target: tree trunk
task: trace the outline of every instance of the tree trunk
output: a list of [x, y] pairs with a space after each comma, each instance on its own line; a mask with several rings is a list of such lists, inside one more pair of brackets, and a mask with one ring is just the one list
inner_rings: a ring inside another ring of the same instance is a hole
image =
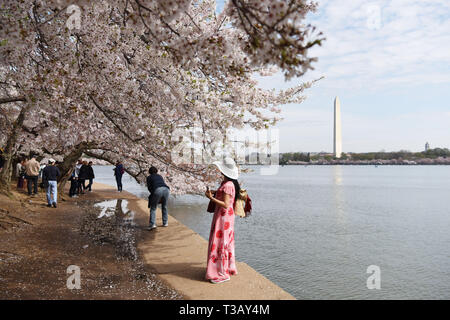
[[10, 133], [8, 137], [7, 141], [3, 155], [5, 159], [5, 161], [3, 169], [0, 173], [0, 193], [10, 194], [11, 189], [10, 188], [13, 165], [14, 153], [14, 149], [16, 145], [17, 140], [25, 119], [26, 114], [30, 108], [30, 104], [26, 104], [21, 110], [18, 117], [14, 122]]
[[93, 147], [92, 143], [82, 142], [75, 147], [68, 155], [64, 157], [63, 162], [57, 167], [60, 169], [61, 175], [58, 180], [58, 194], [61, 195], [61, 198], [64, 199], [64, 191], [65, 185], [72, 173], [76, 164], [77, 160], [81, 158], [82, 154], [89, 148]]

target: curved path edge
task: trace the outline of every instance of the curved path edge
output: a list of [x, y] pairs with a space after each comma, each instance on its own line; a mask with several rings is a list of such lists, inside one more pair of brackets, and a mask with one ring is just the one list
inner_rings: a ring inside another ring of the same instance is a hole
[[[208, 242], [195, 232], [181, 223], [169, 214], [169, 227], [162, 227], [161, 212], [158, 207], [157, 216], [157, 229], [150, 231], [143, 230], [142, 235], [137, 245], [140, 254], [146, 266], [162, 280], [183, 295], [186, 299], [199, 300], [295, 300], [294, 297], [269, 280], [245, 263], [237, 261], [238, 274], [233, 276], [230, 281], [219, 284], [213, 284], [205, 280], [206, 260]], [[100, 191], [113, 191], [116, 198], [125, 198], [129, 200], [129, 209], [134, 211], [136, 223], [143, 228], [148, 226], [149, 211], [146, 200], [134, 196], [127, 192], [116, 193], [115, 188], [106, 184], [95, 183], [94, 188]]]

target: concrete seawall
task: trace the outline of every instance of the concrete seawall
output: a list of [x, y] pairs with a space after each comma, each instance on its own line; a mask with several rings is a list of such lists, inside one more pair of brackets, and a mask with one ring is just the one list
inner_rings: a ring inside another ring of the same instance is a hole
[[[198, 300], [295, 300], [295, 298], [246, 264], [242, 262], [236, 261], [238, 274], [233, 276], [230, 281], [220, 284], [212, 284], [205, 280], [207, 248], [209, 243], [195, 232], [178, 221], [169, 214], [169, 227], [162, 227], [161, 211], [158, 207], [157, 216], [157, 229], [150, 231], [143, 231], [143, 235], [138, 243], [138, 250], [144, 262], [149, 269], [160, 277], [160, 279], [189, 299]], [[148, 226], [149, 211], [146, 200], [138, 198], [127, 192], [117, 193], [114, 188], [108, 185], [96, 183], [92, 189], [112, 194], [110, 198], [121, 198], [129, 200], [129, 209], [135, 211], [135, 221], [141, 229]], [[239, 250], [239, 243], [236, 243], [236, 250]]]

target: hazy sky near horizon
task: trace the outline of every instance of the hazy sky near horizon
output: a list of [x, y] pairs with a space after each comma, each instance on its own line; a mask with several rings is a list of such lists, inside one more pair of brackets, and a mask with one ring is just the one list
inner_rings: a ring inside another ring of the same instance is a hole
[[[398, 150], [422, 151], [427, 141], [434, 147], [450, 147], [450, 0], [429, 0], [425, 1], [411, 0], [374, 1], [354, 0], [318, 0], [319, 6], [318, 11], [309, 15], [307, 20], [324, 33], [326, 40], [321, 47], [311, 50], [310, 56], [318, 57], [319, 61], [312, 66], [316, 68], [301, 79], [295, 79], [293, 83], [325, 77], [305, 93], [308, 99], [302, 104], [284, 106], [282, 115], [285, 119], [276, 126], [280, 131], [280, 152], [295, 151], [333, 151], [333, 104], [335, 96], [339, 96], [341, 101], [342, 119], [343, 152], [387, 151]], [[268, 78], [261, 78], [260, 85], [265, 88], [285, 88], [289, 86], [281, 74]], [[217, 10], [221, 10], [224, 2], [219, 0]]]

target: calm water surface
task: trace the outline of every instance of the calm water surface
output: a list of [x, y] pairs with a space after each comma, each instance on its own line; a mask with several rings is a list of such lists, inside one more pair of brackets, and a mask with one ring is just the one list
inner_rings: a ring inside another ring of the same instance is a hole
[[[287, 166], [279, 168], [278, 174], [270, 176], [260, 176], [259, 167], [254, 166], [253, 172], [242, 175], [240, 179], [252, 198], [253, 209], [252, 216], [247, 219], [236, 218], [236, 256], [239, 261], [245, 262], [298, 299], [450, 299], [450, 166]], [[169, 213], [202, 236], [208, 239], [212, 215], [206, 212], [207, 199], [199, 196], [181, 196], [170, 200]], [[379, 266], [381, 271], [381, 290], [368, 290], [366, 283], [368, 277], [367, 268], [372, 265]], [[115, 185], [112, 167], [95, 167], [98, 182]], [[148, 192], [129, 177], [124, 176], [124, 189], [146, 199]]]

